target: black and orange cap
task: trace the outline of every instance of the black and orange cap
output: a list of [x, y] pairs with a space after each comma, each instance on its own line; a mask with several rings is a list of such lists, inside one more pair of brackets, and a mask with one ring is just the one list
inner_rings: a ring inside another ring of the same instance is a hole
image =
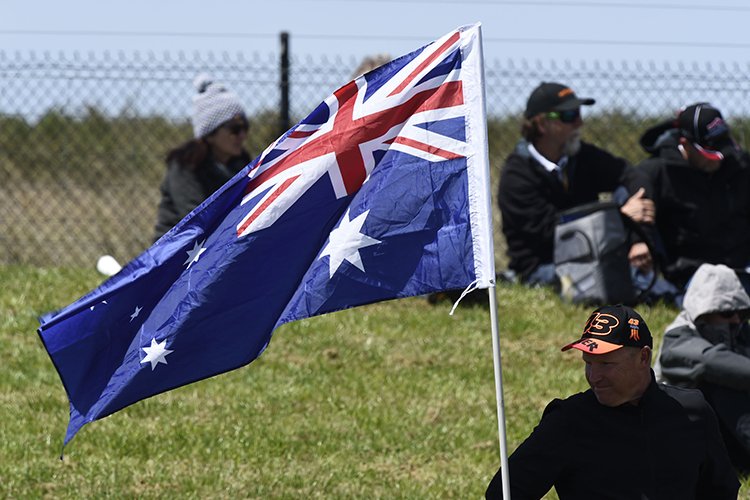
[[578, 98], [574, 92], [568, 87], [558, 83], [542, 82], [532, 93], [528, 99], [525, 114], [526, 119], [530, 119], [540, 113], [554, 111], [563, 111], [576, 109], [583, 105], [593, 105], [596, 101], [591, 98]]
[[653, 340], [649, 329], [642, 317], [631, 308], [621, 305], [602, 307], [593, 312], [586, 323], [581, 339], [565, 346], [560, 350], [565, 351], [573, 348], [593, 354], [604, 354], [626, 346], [637, 347], [653, 346]]

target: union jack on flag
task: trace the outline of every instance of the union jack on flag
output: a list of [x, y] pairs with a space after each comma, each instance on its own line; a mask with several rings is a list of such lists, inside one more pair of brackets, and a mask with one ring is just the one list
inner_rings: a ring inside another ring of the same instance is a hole
[[[378, 72], [379, 80], [363, 77], [349, 83], [334, 93], [308, 117], [297, 125], [278, 145], [274, 145], [263, 153], [257, 166], [251, 173], [243, 202], [254, 201], [252, 210], [237, 228], [239, 237], [268, 227], [305, 192], [308, 186], [327, 173], [337, 200], [357, 192], [376, 165], [376, 152], [383, 152], [391, 148], [434, 162], [463, 157], [465, 141], [462, 137], [451, 137], [430, 130], [429, 125], [452, 119], [463, 120], [463, 91], [460, 76], [460, 58], [445, 60], [446, 55], [456, 54], [461, 38], [458, 31], [427, 48], [415, 56], [409, 55], [391, 63]], [[267, 213], [265, 209], [272, 203], [276, 209]], [[386, 72], [391, 73], [387, 79], [382, 78]]]
[[340, 88], [156, 243], [95, 290], [59, 312], [44, 317], [38, 332], [60, 375], [70, 401], [71, 417], [64, 444], [84, 425], [145, 398], [246, 365], [263, 353], [276, 327], [294, 320], [374, 302], [472, 286], [488, 288], [494, 277], [480, 25], [462, 27], [439, 40], [368, 73]]

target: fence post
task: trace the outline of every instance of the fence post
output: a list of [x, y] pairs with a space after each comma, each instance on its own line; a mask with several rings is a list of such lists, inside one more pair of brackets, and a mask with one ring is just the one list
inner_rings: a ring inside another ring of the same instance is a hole
[[281, 46], [280, 77], [280, 93], [281, 95], [280, 104], [279, 128], [280, 127], [279, 135], [283, 134], [290, 128], [289, 105], [289, 33], [285, 32], [281, 32], [280, 36]]

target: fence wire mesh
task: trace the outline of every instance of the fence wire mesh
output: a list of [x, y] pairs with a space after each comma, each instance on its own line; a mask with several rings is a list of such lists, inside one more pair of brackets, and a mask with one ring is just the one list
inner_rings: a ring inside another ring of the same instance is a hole
[[[254, 157], [280, 134], [279, 58], [222, 54], [102, 55], [0, 54], [0, 265], [92, 267], [100, 255], [109, 254], [125, 263], [149, 247], [159, 199], [159, 185], [166, 168], [163, 160], [170, 149], [191, 138], [192, 79], [205, 72], [234, 90], [245, 104], [252, 123], [246, 147]], [[503, 161], [518, 140], [520, 116], [530, 91], [542, 81], [566, 82], [581, 96], [594, 97], [598, 104], [585, 110], [584, 138], [635, 163], [646, 157], [637, 141], [648, 126], [674, 115], [679, 106], [705, 100], [721, 109], [733, 129], [734, 136], [744, 148], [746, 141], [750, 71], [747, 66], [704, 66], [681, 64], [657, 67], [649, 64], [579, 63], [487, 61], [485, 71], [489, 145], [493, 194]], [[297, 58], [290, 59], [290, 115], [292, 124], [310, 113], [324, 98], [353, 77], [360, 60]], [[504, 267], [504, 248], [497, 211], [494, 215], [497, 267]]]

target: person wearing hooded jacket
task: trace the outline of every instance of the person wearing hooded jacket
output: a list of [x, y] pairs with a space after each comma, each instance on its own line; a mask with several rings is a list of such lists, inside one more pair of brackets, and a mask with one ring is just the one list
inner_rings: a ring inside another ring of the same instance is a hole
[[734, 467], [750, 473], [750, 326], [747, 321], [750, 310], [750, 300], [735, 272], [724, 265], [703, 264], [696, 271], [686, 292], [683, 305], [684, 309], [667, 328], [654, 367], [655, 376], [658, 382], [686, 388], [698, 388], [717, 414], [724, 440]]
[[641, 147], [652, 155], [637, 167], [647, 174], [653, 188], [653, 200], [656, 206], [656, 259], [665, 278], [680, 290], [684, 290], [691, 276], [702, 263], [723, 264], [736, 269], [745, 269], [750, 263], [750, 155], [736, 145], [719, 110], [706, 103], [698, 103], [683, 108], [675, 118], [648, 129], [640, 140]]

